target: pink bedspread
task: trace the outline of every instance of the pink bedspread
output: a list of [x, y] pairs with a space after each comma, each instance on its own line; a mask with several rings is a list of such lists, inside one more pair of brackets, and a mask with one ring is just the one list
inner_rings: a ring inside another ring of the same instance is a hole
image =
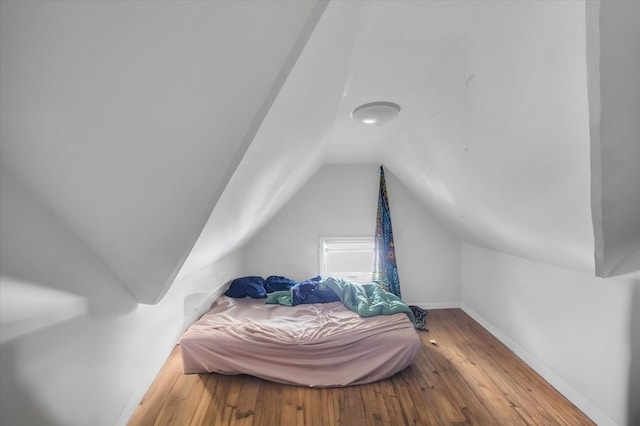
[[421, 348], [420, 338], [406, 314], [382, 315], [364, 319], [339, 302], [298, 305], [293, 307], [266, 304], [265, 299], [233, 298], [222, 296], [213, 304], [211, 309], [187, 329], [179, 341], [185, 374], [213, 372], [224, 374], [247, 374], [280, 383], [318, 387], [343, 386], [368, 383], [389, 377], [414, 363]]

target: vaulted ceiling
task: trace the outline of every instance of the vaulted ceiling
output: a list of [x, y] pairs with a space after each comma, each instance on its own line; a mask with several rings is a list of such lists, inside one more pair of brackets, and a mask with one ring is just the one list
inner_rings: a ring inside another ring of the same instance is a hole
[[[629, 142], [637, 127], [619, 134], [603, 125], [618, 98], [601, 96], [601, 80], [621, 67], [600, 67], [600, 38], [620, 41], [600, 28], [601, 10], [583, 2], [403, 1], [264, 2], [220, 1], [206, 2], [3, 2], [1, 18], [1, 166], [35, 191], [140, 302], [155, 303], [176, 279], [189, 275], [238, 248], [260, 229], [324, 163], [382, 163], [460, 239], [518, 256], [590, 274], [608, 275], [633, 258], [640, 236], [640, 202], [632, 184], [638, 181], [636, 144]], [[350, 112], [359, 104], [379, 100], [397, 102], [403, 109], [396, 120], [383, 126], [366, 126], [350, 120]], [[604, 243], [607, 234], [617, 251], [606, 269]], [[600, 154], [607, 143], [617, 146], [627, 159]], [[606, 176], [622, 179], [623, 194]], [[615, 202], [613, 217], [601, 203]], [[631, 116], [639, 104], [630, 100]]]
[[5, 172], [13, 174], [43, 199], [50, 208], [138, 301], [155, 303], [173, 280], [296, 59], [326, 5], [313, 2], [155, 1], [129, 2], [94, 1], [2, 2], [0, 47], [1, 111], [1, 165]]

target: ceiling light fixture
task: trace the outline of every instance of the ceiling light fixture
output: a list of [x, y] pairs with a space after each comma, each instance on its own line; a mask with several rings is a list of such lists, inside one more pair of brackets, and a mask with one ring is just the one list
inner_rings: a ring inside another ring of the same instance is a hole
[[354, 109], [351, 115], [352, 119], [367, 125], [382, 125], [394, 119], [398, 115], [401, 110], [400, 106], [392, 102], [378, 101], [361, 105]]

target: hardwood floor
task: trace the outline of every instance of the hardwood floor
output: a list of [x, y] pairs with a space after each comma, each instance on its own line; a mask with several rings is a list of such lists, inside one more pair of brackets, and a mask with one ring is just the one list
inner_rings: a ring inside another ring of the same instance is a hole
[[[215, 374], [184, 375], [178, 346], [173, 352], [129, 421], [130, 426], [147, 425], [390, 425], [594, 425], [594, 423], [487, 331], [460, 309], [429, 310], [427, 320], [428, 332], [419, 332], [424, 346], [415, 365], [386, 380], [370, 384], [343, 388], [308, 388], [277, 384], [249, 376], [226, 376]], [[437, 345], [430, 344], [430, 339], [436, 339]]]

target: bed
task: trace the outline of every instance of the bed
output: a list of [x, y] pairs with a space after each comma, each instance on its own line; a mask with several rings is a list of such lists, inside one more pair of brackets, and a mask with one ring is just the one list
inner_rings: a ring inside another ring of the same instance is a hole
[[369, 310], [358, 312], [349, 300], [320, 303], [304, 303], [290, 305], [280, 297], [280, 303], [273, 303], [277, 296], [270, 299], [249, 297], [230, 297], [225, 295], [216, 300], [209, 311], [187, 329], [179, 341], [185, 374], [203, 373], [236, 374], [247, 374], [280, 383], [316, 387], [330, 387], [354, 385], [374, 382], [394, 375], [414, 363], [421, 348], [421, 342], [410, 315], [404, 312], [378, 314]]

